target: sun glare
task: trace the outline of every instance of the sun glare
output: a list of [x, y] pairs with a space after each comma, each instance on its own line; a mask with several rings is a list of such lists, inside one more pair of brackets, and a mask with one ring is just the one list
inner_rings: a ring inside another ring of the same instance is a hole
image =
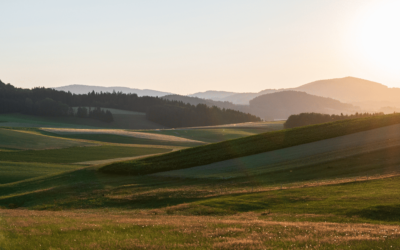
[[355, 42], [357, 47], [362, 54], [364, 58], [370, 61], [374, 64], [374, 67], [378, 67], [384, 70], [388, 73], [397, 73], [400, 69], [400, 19], [400, 0], [390, 0], [388, 1], [384, 1], [376, 5], [372, 6], [359, 18], [355, 34], [356, 36]]

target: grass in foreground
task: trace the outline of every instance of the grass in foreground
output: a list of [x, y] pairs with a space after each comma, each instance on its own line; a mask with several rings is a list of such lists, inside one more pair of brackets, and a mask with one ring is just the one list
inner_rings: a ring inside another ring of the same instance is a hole
[[100, 171], [113, 174], [129, 174], [134, 175], [143, 174], [147, 174], [204, 165], [216, 162], [255, 154], [275, 150], [307, 143], [336, 137], [364, 131], [400, 123], [400, 114], [387, 115], [334, 122], [291, 129], [276, 131], [218, 143], [182, 150], [159, 156], [150, 157], [138, 160], [114, 163], [103, 167]]
[[320, 223], [304, 222], [297, 223], [269, 221], [252, 212], [238, 216], [213, 217], [201, 216], [150, 215], [144, 213], [105, 211], [47, 212], [17, 210], [0, 210], [0, 214], [3, 218], [0, 222], [0, 248], [5, 250], [32, 249], [167, 249], [311, 249], [400, 249], [399, 226], [356, 224]]
[[0, 151], [0, 161], [25, 162], [55, 163], [73, 163], [89, 161], [111, 159], [116, 158], [129, 157], [168, 152], [172, 149], [141, 147], [106, 146], [90, 146], [88, 147], [73, 147], [61, 149], [39, 150], [11, 151]]
[[[258, 192], [272, 190], [279, 188], [297, 187], [305, 185], [313, 185], [338, 181], [353, 182], [355, 177], [360, 177], [384, 175], [400, 172], [397, 166], [400, 161], [400, 156], [396, 153], [399, 147], [390, 151], [386, 150], [306, 167], [299, 168], [288, 171], [279, 171], [264, 175], [228, 180], [218, 180], [174, 179], [156, 178], [149, 176], [130, 176], [110, 175], [99, 172], [94, 167], [28, 180], [22, 182], [0, 185], [0, 206], [8, 207], [12, 204], [32, 209], [57, 209], [98, 208], [139, 209], [159, 209], [186, 203], [203, 202], [215, 197], [229, 197], [250, 193], [254, 190]], [[220, 213], [224, 214], [241, 211], [229, 208], [225, 210], [215, 207], [209, 210], [211, 214]], [[393, 192], [390, 199], [397, 199], [396, 192], [400, 191], [400, 187], [390, 187]], [[384, 180], [376, 190], [382, 196], [385, 186]], [[184, 209], [187, 214], [197, 213], [196, 210]], [[377, 199], [371, 203], [384, 204]], [[326, 195], [325, 191], [315, 197]], [[304, 191], [303, 196], [308, 196], [308, 191]], [[260, 209], [270, 209], [267, 205]], [[350, 191], [354, 188], [350, 184]], [[203, 212], [208, 213], [206, 208]], [[275, 200], [271, 200], [272, 205]]]
[[[102, 174], [93, 167], [12, 183], [0, 185], [0, 207], [7, 208], [20, 207], [43, 210], [70, 210], [57, 212], [16, 209], [0, 210], [0, 248], [7, 249], [180, 249], [305, 249], [400, 249], [400, 196], [400, 176], [377, 180], [350, 182], [342, 184], [286, 189], [291, 186], [314, 184], [333, 177], [345, 177], [369, 174], [386, 173], [396, 170], [399, 162], [398, 148], [340, 160], [314, 166], [262, 176], [220, 181], [169, 179], [152, 178], [148, 176], [125, 176]], [[286, 180], [284, 190], [275, 190], [281, 184], [276, 182]]]

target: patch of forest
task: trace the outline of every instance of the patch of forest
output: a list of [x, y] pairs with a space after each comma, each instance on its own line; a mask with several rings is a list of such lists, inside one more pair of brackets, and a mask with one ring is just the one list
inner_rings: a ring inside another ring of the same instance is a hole
[[[121, 92], [103, 93], [104, 92], [97, 93], [93, 91], [87, 94], [73, 94], [70, 92], [58, 91], [53, 89], [41, 87], [30, 89], [17, 88], [10, 84], [6, 84], [0, 81], [0, 113], [19, 113], [31, 115], [46, 116], [70, 116], [75, 115], [71, 107], [97, 107], [118, 109], [146, 113], [149, 120], [153, 121], [165, 126], [172, 127], [201, 126], [219, 125], [224, 124], [262, 121], [256, 116], [228, 109], [221, 109], [217, 107], [208, 107], [204, 104], [200, 104], [196, 106], [177, 101], [171, 101], [156, 97], [144, 96], [139, 98], [137, 94], [125, 94]], [[84, 116], [85, 111], [81, 110], [78, 117], [87, 117], [105, 121], [112, 121], [112, 115], [103, 112], [97, 108], [95, 111]]]
[[344, 120], [360, 118], [368, 117], [373, 116], [380, 116], [385, 114], [381, 112], [379, 113], [357, 113], [349, 115], [348, 114], [344, 115], [343, 114], [339, 115], [337, 115], [333, 114], [333, 115], [317, 113], [302, 113], [294, 115], [291, 115], [284, 124], [285, 129], [305, 126], [317, 124], [337, 121]]

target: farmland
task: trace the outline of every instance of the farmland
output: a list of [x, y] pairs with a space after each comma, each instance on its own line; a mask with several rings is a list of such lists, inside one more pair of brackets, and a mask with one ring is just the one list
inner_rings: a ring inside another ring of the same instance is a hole
[[[0, 249], [213, 249], [348, 249], [400, 249], [399, 223], [400, 161], [399, 115], [389, 115], [371, 120], [354, 120], [287, 130], [256, 129], [247, 127], [203, 128], [176, 130], [113, 130], [86, 128], [81, 130], [69, 127], [56, 129], [26, 128], [21, 127], [2, 129], [15, 136], [37, 136], [34, 138], [57, 140], [81, 144], [46, 149], [21, 140], [19, 149], [4, 145], [0, 151]], [[137, 162], [152, 164], [153, 159], [175, 162], [177, 153], [189, 162], [188, 167], [151, 174], [142, 172], [138, 175], [112, 174], [102, 169], [124, 163], [110, 163], [132, 158], [128, 163]], [[227, 154], [221, 157], [240, 156], [229, 159], [191, 166], [192, 162], [186, 151], [192, 151], [204, 158], [204, 152], [217, 154], [223, 145]], [[142, 133], [165, 137], [139, 137]], [[226, 131], [229, 136], [216, 137]], [[227, 139], [231, 140], [213, 143], [213, 137], [217, 141]]]
[[270, 132], [222, 142], [187, 149], [159, 156], [151, 157], [134, 161], [120, 162], [103, 167], [101, 171], [109, 173], [122, 174], [146, 174], [200, 166], [231, 159], [282, 149], [313, 142], [352, 134], [393, 125], [400, 123], [400, 114], [393, 114], [384, 116], [363, 118], [359, 119], [341, 121], [316, 125]]

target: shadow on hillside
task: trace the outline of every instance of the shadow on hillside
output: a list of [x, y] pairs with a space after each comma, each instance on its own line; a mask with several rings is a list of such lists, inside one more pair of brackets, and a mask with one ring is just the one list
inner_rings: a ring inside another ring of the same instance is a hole
[[347, 216], [355, 216], [367, 219], [384, 221], [391, 222], [400, 222], [400, 206], [399, 204], [397, 205], [378, 206], [367, 208], [368, 209], [355, 210], [347, 214]]

